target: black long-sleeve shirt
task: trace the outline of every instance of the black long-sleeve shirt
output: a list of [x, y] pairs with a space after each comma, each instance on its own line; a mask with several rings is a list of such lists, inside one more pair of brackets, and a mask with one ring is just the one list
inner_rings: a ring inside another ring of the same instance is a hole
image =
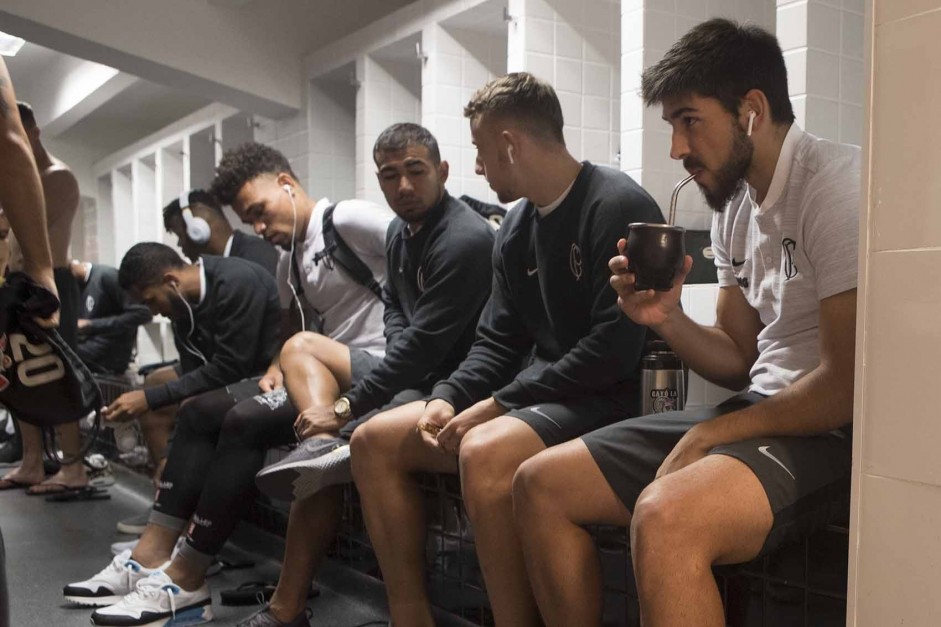
[[[202, 302], [192, 307], [195, 324], [192, 329], [187, 315], [174, 320], [174, 338], [179, 353], [183, 375], [175, 381], [144, 389], [149, 408], [156, 409], [264, 372], [278, 348], [280, 309], [275, 279], [260, 265], [237, 258], [226, 258], [204, 255], [201, 259], [205, 275], [205, 296]], [[195, 353], [199, 351], [206, 359], [205, 364]]]
[[[627, 175], [609, 168], [595, 166], [585, 162], [564, 202], [545, 217], [539, 217], [533, 204], [527, 200], [509, 212], [499, 232], [493, 254], [493, 284], [491, 298], [481, 316], [476, 341], [467, 358], [448, 379], [437, 384], [431, 396], [448, 401], [458, 412], [491, 395], [507, 409], [591, 395], [633, 391], [637, 378], [646, 329], [632, 322], [618, 310], [615, 291], [610, 287], [608, 261], [617, 253], [616, 242], [626, 235], [630, 222], [663, 222], [663, 217], [654, 200]], [[530, 364], [520, 372], [520, 363], [532, 351]]]
[[136, 340], [138, 326], [149, 322], [152, 316], [147, 306], [132, 304], [119, 284], [117, 269], [109, 266], [93, 264], [81, 289], [81, 300], [79, 318], [88, 320], [89, 324], [78, 332], [77, 354], [94, 372], [116, 374], [123, 373], [128, 366]]
[[265, 268], [271, 275], [275, 276], [279, 256], [274, 247], [262, 238], [254, 236], [235, 230], [233, 234], [232, 244], [228, 256], [244, 259], [258, 264]]
[[384, 288], [384, 331], [388, 346], [383, 361], [345, 395], [350, 401], [353, 416], [360, 416], [383, 405], [401, 390], [411, 388], [427, 389], [451, 372], [465, 357], [474, 339], [477, 321], [490, 292], [492, 268], [490, 261], [495, 232], [484, 220], [463, 202], [445, 193], [438, 205], [430, 211], [421, 229], [413, 236], [404, 221], [397, 217], [390, 224], [386, 238], [387, 282]]

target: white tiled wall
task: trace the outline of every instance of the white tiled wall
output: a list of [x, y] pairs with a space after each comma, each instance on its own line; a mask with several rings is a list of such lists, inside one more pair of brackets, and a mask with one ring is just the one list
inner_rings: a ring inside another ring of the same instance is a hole
[[496, 198], [483, 177], [474, 173], [476, 151], [472, 145], [468, 121], [463, 117], [463, 108], [477, 89], [506, 72], [507, 39], [505, 34], [445, 27], [439, 24], [431, 24], [422, 31], [422, 43], [427, 59], [423, 64], [422, 77], [422, 112], [421, 123], [433, 133], [438, 141], [442, 158], [449, 162], [450, 174], [447, 186], [453, 196], [465, 194], [490, 202], [496, 202]]
[[860, 0], [777, 0], [777, 34], [788, 68], [790, 93], [798, 123], [806, 130], [818, 136], [845, 143], [861, 145], [863, 130], [864, 65], [864, 2]]
[[[641, 75], [644, 69], [656, 63], [678, 39], [695, 25], [711, 18], [724, 17], [757, 25], [773, 32], [775, 27], [775, 0], [623, 0], [621, 4], [621, 72], [622, 80], [621, 103], [621, 168], [643, 185], [657, 201], [666, 218], [674, 185], [687, 175], [680, 162], [670, 159], [670, 129], [662, 119], [660, 106], [645, 108], [640, 95]], [[697, 190], [687, 186], [678, 198], [676, 223], [687, 228], [704, 230], [709, 228], [712, 213]]]
[[306, 190], [309, 185], [310, 172], [308, 160], [310, 151], [308, 128], [308, 118], [306, 109], [292, 116], [277, 120], [271, 120], [260, 117], [256, 119], [256, 124], [254, 137], [255, 141], [269, 145], [282, 152], [289, 161], [302, 186]]
[[309, 115], [310, 123], [310, 154], [309, 163], [310, 179], [307, 191], [315, 197], [328, 197], [335, 202], [355, 197], [356, 125], [356, 88], [352, 81], [354, 69], [351, 65], [344, 81], [342, 75], [328, 80], [316, 80], [311, 82]]
[[356, 78], [359, 83], [356, 100], [355, 198], [365, 199], [384, 205], [385, 201], [376, 179], [372, 151], [376, 139], [383, 130], [394, 122], [421, 122], [421, 70], [417, 56], [412, 63], [375, 58], [371, 55], [363, 55], [356, 60]]
[[[684, 286], [681, 298], [681, 303], [686, 314], [697, 323], [705, 325], [714, 325], [716, 318], [716, 304], [719, 289], [717, 285], [690, 285]], [[714, 406], [736, 393], [706, 381], [696, 373], [690, 371], [687, 393], [686, 407], [690, 409], [707, 406]]]
[[507, 66], [509, 71], [528, 71], [550, 82], [555, 88], [560, 99], [565, 120], [564, 134], [569, 150], [578, 158], [617, 167], [617, 156], [620, 138], [620, 35], [618, 27], [619, 3], [611, 0], [593, 0], [586, 2], [575, 0], [509, 0], [509, 13], [513, 18], [509, 28]]
[[853, 478], [847, 624], [856, 627], [882, 627], [888, 625], [939, 625], [941, 606], [938, 584], [941, 569], [941, 471], [937, 451], [941, 430], [935, 393], [938, 388], [938, 359], [941, 349], [941, 225], [941, 186], [934, 183], [941, 156], [941, 133], [921, 114], [941, 108], [941, 83], [937, 79], [938, 60], [941, 56], [941, 0], [873, 0], [866, 24], [871, 46], [871, 64], [866, 64], [866, 94], [869, 111], [863, 169], [863, 205], [860, 234], [860, 273], [857, 324]]

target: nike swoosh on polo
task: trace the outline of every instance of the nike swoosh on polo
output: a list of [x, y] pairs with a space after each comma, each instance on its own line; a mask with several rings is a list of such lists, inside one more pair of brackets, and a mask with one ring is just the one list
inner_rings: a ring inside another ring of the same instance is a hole
[[758, 446], [758, 451], [776, 463], [784, 469], [793, 480], [797, 480], [791, 472], [779, 459], [769, 452], [768, 453], [769, 446]]
[[538, 270], [538, 266], [537, 268], [529, 269], [527, 269], [527, 276], [531, 276], [534, 275]]
[[747, 259], [743, 259], [742, 261], [736, 261], [734, 257], [733, 257], [731, 261], [732, 266], [735, 267], [739, 267], [743, 265]]

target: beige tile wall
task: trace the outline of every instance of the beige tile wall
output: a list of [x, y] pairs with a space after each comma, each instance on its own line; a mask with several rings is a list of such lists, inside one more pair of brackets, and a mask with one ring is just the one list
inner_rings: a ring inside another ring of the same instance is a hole
[[926, 115], [941, 108], [941, 0], [872, 0], [867, 22], [868, 131], [864, 150], [867, 156], [860, 261], [860, 315], [858, 324], [853, 503], [847, 625], [866, 627], [941, 625], [941, 420], [937, 395], [941, 387], [941, 196], [941, 130]]

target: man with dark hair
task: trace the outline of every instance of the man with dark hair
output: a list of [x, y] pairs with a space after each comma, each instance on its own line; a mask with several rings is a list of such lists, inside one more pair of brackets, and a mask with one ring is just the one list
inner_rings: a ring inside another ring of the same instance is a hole
[[204, 255], [242, 258], [261, 265], [274, 277], [276, 269], [278, 255], [273, 246], [258, 237], [253, 237], [233, 228], [224, 214], [221, 204], [209, 193], [199, 188], [183, 194], [179, 199], [175, 199], [162, 210], [165, 229], [177, 236], [178, 245], [186, 257], [194, 262]]
[[124, 421], [135, 417], [147, 410], [157, 409], [235, 382], [264, 370], [277, 348], [278, 325], [280, 316], [274, 280], [261, 267], [243, 260], [205, 256], [197, 264], [186, 264], [172, 248], [158, 243], [135, 244], [125, 255], [118, 272], [119, 283], [135, 300], [147, 306], [153, 314], [166, 316], [173, 322], [174, 338], [180, 357], [180, 378], [168, 383], [122, 394], [103, 411], [107, 421]]
[[[73, 350], [76, 346], [76, 324], [79, 306], [79, 289], [68, 268], [69, 259], [68, 252], [73, 219], [78, 210], [80, 199], [78, 183], [69, 166], [47, 151], [42, 142], [40, 132], [31, 105], [18, 101], [17, 107], [41, 180], [46, 210], [45, 221], [54, 269], [53, 274], [60, 303], [58, 333]], [[56, 474], [44, 479], [45, 474], [42, 457], [42, 434], [37, 426], [19, 423], [23, 455], [21, 465], [0, 479], [0, 490], [28, 487], [29, 494], [48, 494], [69, 492], [87, 486], [88, 480], [84, 464], [80, 461], [62, 466]], [[59, 443], [66, 457], [75, 458], [82, 448], [78, 422], [64, 424], [58, 428]], [[11, 270], [27, 269], [16, 240], [11, 253]]]
[[355, 428], [374, 413], [425, 397], [435, 382], [447, 376], [464, 359], [473, 341], [477, 320], [490, 291], [491, 268], [485, 261], [492, 252], [494, 234], [487, 221], [445, 190], [450, 165], [440, 157], [434, 135], [418, 124], [400, 123], [388, 127], [376, 140], [373, 152], [380, 188], [398, 217], [390, 224], [386, 245], [387, 267], [393, 269], [384, 290], [386, 351], [384, 359], [358, 381], [351, 381], [350, 372], [330, 357], [330, 352], [342, 353], [346, 348], [308, 333], [296, 335], [282, 349], [281, 364], [288, 393], [300, 413], [294, 427], [304, 442], [290, 457], [258, 473], [257, 484], [272, 497], [293, 501], [281, 576], [270, 605], [249, 618], [239, 627], [308, 626], [304, 607], [311, 580], [333, 542], [342, 511], [343, 485], [351, 480], [347, 440]]
[[72, 274], [81, 287], [81, 308], [77, 324], [78, 330], [77, 354], [92, 371], [101, 374], [121, 375], [125, 372], [131, 359], [137, 336], [138, 327], [149, 322], [152, 317], [146, 306], [131, 303], [119, 285], [117, 269], [105, 265], [73, 260], [69, 263]]
[[478, 151], [476, 172], [484, 175], [502, 202], [526, 198], [509, 212], [497, 236], [492, 255], [493, 276], [492, 295], [481, 316], [474, 346], [455, 372], [434, 387], [430, 402], [410, 404], [378, 415], [357, 429], [352, 440], [353, 473], [362, 498], [367, 525], [385, 579], [393, 623], [418, 627], [433, 625], [423, 574], [425, 530], [422, 499], [416, 472], [458, 473], [496, 623], [523, 626], [539, 622], [513, 521], [510, 483], [517, 466], [532, 455], [636, 412], [640, 356], [646, 331], [619, 313], [606, 264], [631, 221], [663, 221], [655, 202], [624, 173], [573, 159], [562, 141], [562, 110], [551, 86], [527, 73], [514, 73], [498, 79], [479, 90], [465, 110]]
[[694, 26], [643, 78], [643, 97], [648, 104], [661, 103], [664, 119], [672, 126], [672, 157], [683, 161], [713, 208], [712, 242], [720, 285], [715, 326], [699, 326], [679, 308], [682, 284], [692, 265], [690, 256], [670, 292], [636, 291], [623, 252], [609, 262], [621, 309], [634, 321], [651, 326], [691, 368], [708, 380], [733, 390], [749, 389], [717, 407], [639, 417], [606, 427], [524, 463], [515, 477], [514, 506], [539, 607], [547, 626], [602, 624], [601, 568], [587, 525], [599, 524], [629, 527], [641, 614], [647, 627], [725, 626], [724, 611], [711, 566], [748, 561], [840, 515], [848, 503], [851, 465], [860, 149], [815, 138], [792, 124], [783, 56], [771, 34], [720, 19]]
[[[267, 448], [298, 441], [294, 426], [299, 414], [285, 391], [278, 352], [261, 378], [248, 379], [199, 396], [181, 407], [172, 444], [149, 521], [137, 546], [89, 581], [65, 588], [66, 599], [85, 605], [103, 605], [124, 599], [91, 615], [95, 625], [134, 625], [172, 616], [166, 599], [133, 592], [154, 585], [170, 590], [176, 608], [194, 607], [194, 621], [211, 618], [210, 592], [205, 582], [206, 572], [254, 496], [254, 476], [262, 468]], [[339, 345], [344, 350], [320, 354], [346, 381], [357, 382], [382, 359], [386, 345], [382, 330], [382, 303], [376, 291], [386, 278], [385, 238], [393, 212], [362, 200], [344, 200], [334, 204], [324, 197], [317, 201], [303, 190], [284, 155], [270, 147], [251, 142], [225, 154], [218, 167], [212, 193], [268, 241], [282, 249], [276, 273], [284, 319], [282, 341], [307, 328], [312, 342], [332, 349]], [[360, 281], [338, 259], [337, 242], [326, 238], [339, 236], [370, 274], [370, 287]], [[186, 539], [177, 555], [170, 560], [175, 544], [185, 531]], [[140, 573], [161, 568], [159, 576], [141, 579]], [[104, 599], [88, 591], [97, 589], [108, 590]], [[294, 304], [291, 317], [285, 311]], [[124, 578], [128, 569], [136, 574]]]

